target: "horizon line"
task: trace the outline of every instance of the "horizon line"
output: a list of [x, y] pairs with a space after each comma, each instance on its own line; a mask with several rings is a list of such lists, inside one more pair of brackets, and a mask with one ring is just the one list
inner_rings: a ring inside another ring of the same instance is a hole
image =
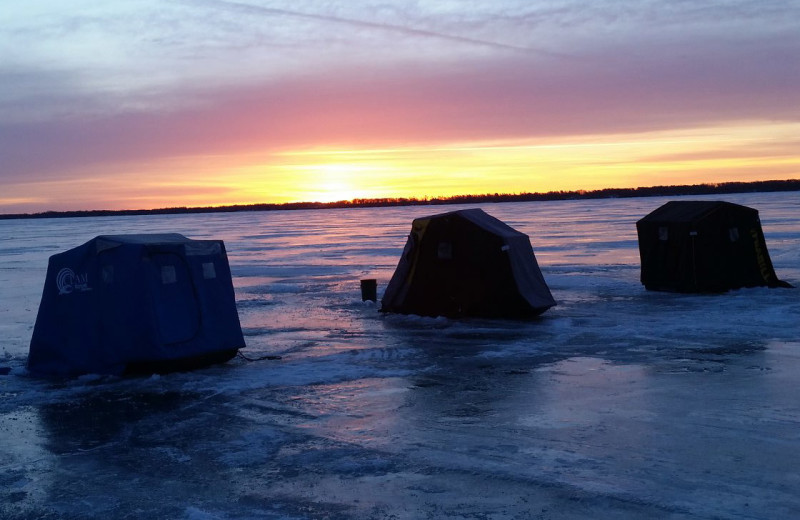
[[592, 190], [556, 190], [541, 192], [463, 194], [448, 196], [357, 198], [326, 202], [318, 201], [302, 201], [275, 203], [260, 203], [207, 206], [181, 206], [146, 209], [132, 209], [48, 210], [44, 212], [0, 214], [0, 220], [34, 218], [58, 218], [127, 215], [201, 213], [251, 211], [264, 211], [398, 206], [459, 204], [475, 202], [513, 202], [557, 200], [613, 198], [618, 197], [684, 196], [723, 193], [767, 192], [782, 191], [800, 191], [800, 179], [779, 179], [759, 181], [735, 181], [681, 185], [662, 185], [627, 188], [604, 188]]

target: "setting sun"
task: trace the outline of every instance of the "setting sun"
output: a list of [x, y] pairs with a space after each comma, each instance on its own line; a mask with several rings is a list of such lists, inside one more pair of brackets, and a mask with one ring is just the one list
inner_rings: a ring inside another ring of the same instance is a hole
[[283, 165], [279, 168], [298, 181], [298, 201], [334, 202], [359, 198], [368, 198], [378, 196], [364, 181], [365, 178], [374, 177], [374, 169], [367, 165], [344, 162], [340, 163], [298, 164]]

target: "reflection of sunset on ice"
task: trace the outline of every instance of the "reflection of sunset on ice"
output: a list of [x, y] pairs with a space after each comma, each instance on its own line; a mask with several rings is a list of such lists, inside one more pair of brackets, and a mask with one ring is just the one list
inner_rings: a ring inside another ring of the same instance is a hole
[[[0, 337], [0, 375], [0, 427], [0, 518], [230, 518], [370, 520], [374, 518], [709, 518], [790, 518], [800, 506], [796, 475], [799, 454], [788, 448], [800, 425], [795, 388], [800, 365], [799, 290], [762, 287], [699, 295], [647, 291], [641, 283], [636, 221], [670, 200], [662, 197], [478, 205], [481, 209], [530, 237], [541, 271], [558, 305], [533, 320], [446, 319], [378, 312], [379, 304], [360, 300], [360, 279], [376, 279], [380, 301], [398, 264], [413, 219], [467, 206], [429, 206], [0, 221]], [[239, 358], [203, 370], [137, 378], [86, 376], [65, 381], [29, 378], [25, 365], [49, 256], [99, 234], [177, 231], [189, 237], [224, 239], [248, 358], [274, 355], [282, 358], [249, 363]], [[800, 220], [792, 192], [725, 195], [724, 200], [758, 209], [776, 275], [796, 285], [800, 282]]]

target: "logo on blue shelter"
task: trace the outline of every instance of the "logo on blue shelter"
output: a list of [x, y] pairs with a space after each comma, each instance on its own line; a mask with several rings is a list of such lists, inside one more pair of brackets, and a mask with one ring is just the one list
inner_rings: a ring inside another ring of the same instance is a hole
[[62, 268], [58, 273], [56, 277], [56, 282], [59, 293], [61, 295], [69, 294], [77, 290], [83, 292], [92, 290], [88, 283], [88, 276], [86, 273], [78, 275], [70, 268]]

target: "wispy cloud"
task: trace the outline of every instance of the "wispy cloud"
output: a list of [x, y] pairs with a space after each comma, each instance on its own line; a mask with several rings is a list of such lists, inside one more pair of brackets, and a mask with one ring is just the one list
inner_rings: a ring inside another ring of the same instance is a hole
[[[534, 48], [496, 40], [489, 40], [406, 25], [372, 21], [367, 19], [348, 18], [327, 14], [322, 14], [291, 9], [268, 7], [246, 3], [221, 0], [201, 0], [206, 6], [233, 9], [244, 13], [260, 15], [275, 15], [319, 21], [325, 23], [379, 31], [390, 37], [392, 34], [426, 38], [464, 44], [473, 45], [495, 49], [563, 57], [564, 55], [550, 50]], [[192, 5], [199, 2], [191, 1]]]

